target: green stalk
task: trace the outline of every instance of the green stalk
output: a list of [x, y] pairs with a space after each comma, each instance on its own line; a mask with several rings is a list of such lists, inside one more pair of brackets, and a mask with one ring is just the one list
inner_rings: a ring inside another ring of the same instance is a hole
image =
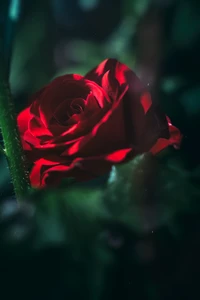
[[11, 177], [13, 184], [17, 200], [20, 201], [27, 193], [29, 186], [29, 178], [28, 173], [26, 170], [26, 160], [23, 152], [19, 134], [17, 125], [15, 112], [11, 94], [9, 84], [6, 80], [2, 79], [0, 81], [0, 125], [3, 138], [5, 151], [10, 171]]

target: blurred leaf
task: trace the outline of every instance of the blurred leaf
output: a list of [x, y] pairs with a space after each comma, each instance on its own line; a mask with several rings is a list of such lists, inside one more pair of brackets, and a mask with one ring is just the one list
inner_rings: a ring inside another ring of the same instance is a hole
[[16, 36], [15, 43], [13, 51], [13, 57], [11, 67], [11, 71], [10, 78], [12, 90], [15, 94], [25, 90], [28, 88], [29, 92], [33, 91], [42, 85], [49, 79], [45, 69], [45, 61], [41, 66], [41, 46], [44, 42], [44, 38], [47, 31], [47, 24], [46, 19], [43, 12], [38, 12], [33, 11], [32, 14], [27, 16], [23, 23], [23, 26], [20, 26], [19, 31]]
[[128, 15], [129, 15], [135, 18], [141, 17], [142, 13], [143, 15], [148, 6], [150, 2], [150, 0], [128, 0], [124, 2], [125, 8], [125, 14]]
[[186, 47], [195, 42], [195, 40], [199, 37], [200, 31], [200, 27], [199, 12], [196, 8], [195, 3], [191, 1], [184, 0], [179, 2], [173, 24], [173, 31], [172, 40], [174, 45], [180, 47]]
[[53, 190], [44, 192], [36, 192], [36, 195], [32, 194], [33, 202], [37, 199], [36, 204], [36, 213], [38, 228], [37, 247], [51, 243], [56, 244], [65, 243], [73, 245], [86, 245], [88, 239], [91, 240], [91, 234], [94, 238], [98, 231], [98, 224], [101, 218], [105, 217], [105, 213], [101, 201], [101, 190], [80, 189], [75, 187], [73, 188], [68, 187], [68, 189]]
[[200, 101], [199, 103], [200, 95], [200, 87], [195, 87], [197, 88], [190, 89], [183, 94], [181, 98], [180, 96], [180, 101], [184, 106], [186, 110], [186, 114], [191, 118], [196, 115], [198, 116], [200, 113]]
[[186, 169], [182, 161], [174, 155], [174, 151], [167, 150], [163, 151], [156, 157], [149, 154], [140, 155], [129, 163], [114, 167], [111, 173], [108, 188], [105, 193], [105, 197], [104, 202], [107, 208], [116, 220], [129, 225], [135, 232], [149, 232], [159, 227], [169, 225], [173, 219], [176, 219], [177, 215], [191, 211], [196, 207], [196, 202], [200, 194], [200, 190], [195, 186], [190, 173]]

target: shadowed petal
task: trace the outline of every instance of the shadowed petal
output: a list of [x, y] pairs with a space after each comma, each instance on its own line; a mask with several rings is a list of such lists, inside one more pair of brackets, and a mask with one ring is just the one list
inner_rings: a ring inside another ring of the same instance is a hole
[[17, 121], [20, 134], [22, 134], [28, 129], [28, 125], [29, 121], [33, 116], [30, 111], [30, 107], [28, 107], [18, 114]]

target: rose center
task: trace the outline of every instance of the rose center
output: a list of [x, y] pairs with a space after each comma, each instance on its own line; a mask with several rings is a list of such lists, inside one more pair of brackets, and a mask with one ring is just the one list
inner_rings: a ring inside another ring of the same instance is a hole
[[84, 106], [79, 103], [72, 103], [69, 108], [67, 112], [68, 119], [69, 118], [71, 117], [75, 114], [79, 114], [83, 112], [84, 108]]
[[79, 119], [79, 115], [84, 111], [85, 105], [85, 100], [80, 98], [71, 100], [68, 99], [62, 102], [63, 103], [59, 105], [54, 113], [54, 120], [61, 125], [67, 126], [66, 125], [74, 123], [77, 123]]

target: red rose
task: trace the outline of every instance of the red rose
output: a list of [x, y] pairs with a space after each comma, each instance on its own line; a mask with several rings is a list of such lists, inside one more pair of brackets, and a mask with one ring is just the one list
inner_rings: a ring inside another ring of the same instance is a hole
[[34, 163], [30, 176], [32, 185], [39, 187], [57, 185], [63, 177], [74, 177], [78, 180], [88, 180], [109, 171], [112, 164], [122, 162], [132, 158], [139, 153], [150, 151], [155, 154], [170, 145], [179, 146], [181, 139], [181, 135], [178, 129], [173, 126], [168, 119], [152, 101], [149, 93], [143, 86], [135, 74], [125, 65], [113, 59], [107, 59], [85, 76], [75, 75], [65, 75], [57, 78], [33, 96], [31, 105], [18, 115], [18, 124], [24, 149], [29, 160]]

